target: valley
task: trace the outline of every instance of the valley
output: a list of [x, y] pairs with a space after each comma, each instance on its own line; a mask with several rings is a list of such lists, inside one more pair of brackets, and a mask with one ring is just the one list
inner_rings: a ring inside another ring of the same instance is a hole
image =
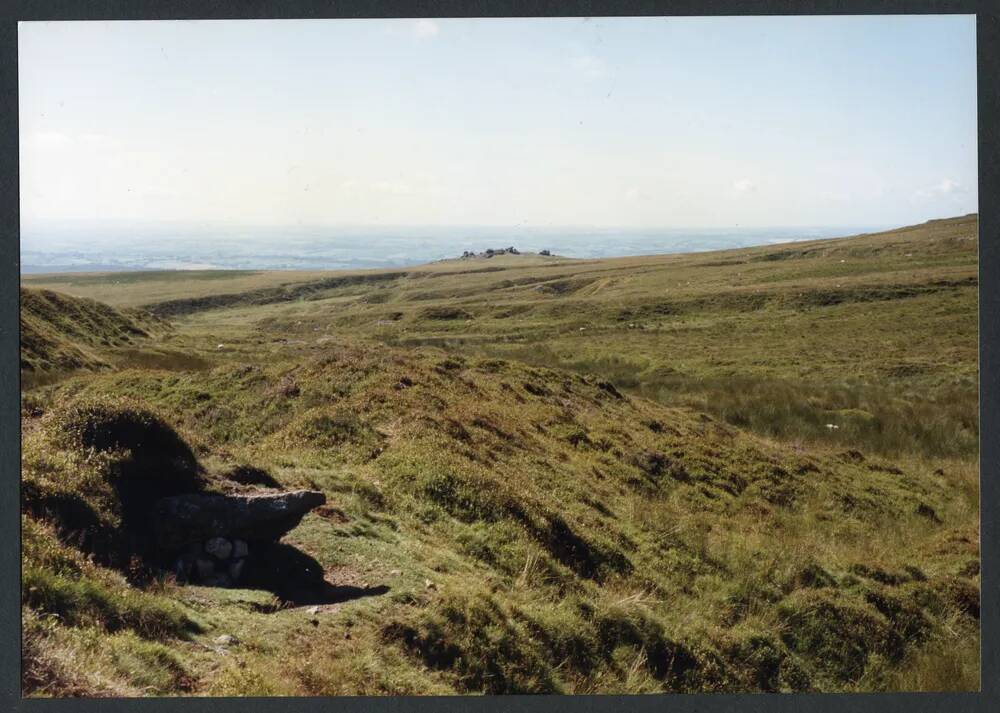
[[[338, 272], [220, 271], [22, 275], [21, 315], [24, 691], [28, 695], [308, 695], [767, 691], [976, 690], [979, 684], [978, 225], [975, 214], [876, 234], [713, 252], [585, 260], [519, 253], [448, 260], [410, 268]], [[182, 582], [142, 553], [149, 533], [124, 493], [248, 494], [311, 489], [326, 499], [283, 537], [252, 587], [212, 587]], [[306, 570], [323, 582], [321, 598], [280, 584]]]

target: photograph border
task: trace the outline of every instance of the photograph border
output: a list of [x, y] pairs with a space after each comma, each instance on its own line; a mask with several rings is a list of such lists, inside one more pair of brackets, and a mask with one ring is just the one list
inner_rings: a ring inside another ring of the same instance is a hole
[[[1000, 711], [1000, 556], [998, 525], [1000, 438], [1000, 214], [990, 198], [1000, 195], [1000, 52], [1000, 1], [942, 0], [808, 0], [634, 0], [457, 2], [452, 0], [326, 0], [70, 0], [6, 1], [0, 10], [0, 236], [0, 365], [0, 543], [0, 679], [0, 703], [5, 711], [68, 709], [111, 712], [137, 709], [153, 711], [211, 710], [221, 713], [241, 711], [319, 711], [335, 706], [337, 710], [388, 713], [399, 711], [637, 711], [827, 711]], [[980, 409], [981, 678], [980, 693], [732, 694], [593, 695], [402, 697], [273, 698], [22, 699], [20, 679], [20, 537], [19, 228], [17, 22], [55, 20], [288, 19], [334, 18], [670, 16], [701, 15], [874, 15], [879, 14], [977, 14], [978, 89]]]

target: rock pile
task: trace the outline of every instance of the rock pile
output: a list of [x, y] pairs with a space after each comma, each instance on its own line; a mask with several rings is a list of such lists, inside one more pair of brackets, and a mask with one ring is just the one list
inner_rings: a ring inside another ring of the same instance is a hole
[[152, 512], [151, 525], [158, 547], [172, 559], [178, 579], [213, 586], [232, 586], [240, 581], [254, 545], [275, 541], [298, 524], [306, 513], [326, 502], [325, 496], [319, 491], [300, 490], [282, 493], [243, 495], [187, 494], [163, 498], [157, 501]]
[[464, 259], [475, 258], [489, 258], [506, 254], [519, 255], [520, 253], [517, 249], [512, 246], [506, 248], [492, 249], [488, 249], [480, 253], [476, 253], [472, 251], [464, 251], [461, 257]]
[[178, 557], [175, 564], [175, 572], [179, 581], [186, 582], [197, 582], [206, 586], [217, 586], [228, 587], [239, 583], [249, 554], [249, 544], [240, 538], [231, 540], [221, 537], [214, 537], [202, 543], [195, 543], [188, 546]]

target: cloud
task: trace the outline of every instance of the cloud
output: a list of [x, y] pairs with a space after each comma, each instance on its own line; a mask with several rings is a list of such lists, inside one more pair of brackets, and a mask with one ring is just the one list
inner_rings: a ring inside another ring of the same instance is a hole
[[435, 36], [439, 33], [439, 25], [432, 20], [424, 18], [418, 20], [414, 23], [413, 30], [414, 34], [420, 38], [427, 38]]
[[757, 189], [757, 184], [747, 178], [737, 180], [733, 184], [733, 189], [738, 193], [743, 194], [755, 192]]
[[932, 186], [914, 191], [914, 197], [924, 199], [932, 198], [957, 194], [966, 193], [965, 187], [959, 182], [950, 178], [944, 178], [938, 183]]

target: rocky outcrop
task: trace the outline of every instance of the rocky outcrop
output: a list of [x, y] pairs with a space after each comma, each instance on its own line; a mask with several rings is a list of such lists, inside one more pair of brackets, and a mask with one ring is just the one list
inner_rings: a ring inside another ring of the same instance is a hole
[[472, 251], [464, 251], [461, 257], [462, 259], [479, 258], [490, 258], [506, 254], [517, 255], [521, 254], [521, 252], [512, 246], [511, 247], [495, 249], [488, 249], [480, 253], [476, 253]]
[[[326, 502], [325, 496], [319, 491], [301, 490], [275, 494], [231, 495], [186, 494], [159, 499], [154, 506], [151, 523], [157, 545], [166, 551], [176, 551], [188, 545], [199, 544], [206, 546], [215, 538], [237, 539], [246, 541], [259, 540], [276, 540], [297, 525], [306, 513]], [[213, 547], [225, 547], [216, 542]]]

